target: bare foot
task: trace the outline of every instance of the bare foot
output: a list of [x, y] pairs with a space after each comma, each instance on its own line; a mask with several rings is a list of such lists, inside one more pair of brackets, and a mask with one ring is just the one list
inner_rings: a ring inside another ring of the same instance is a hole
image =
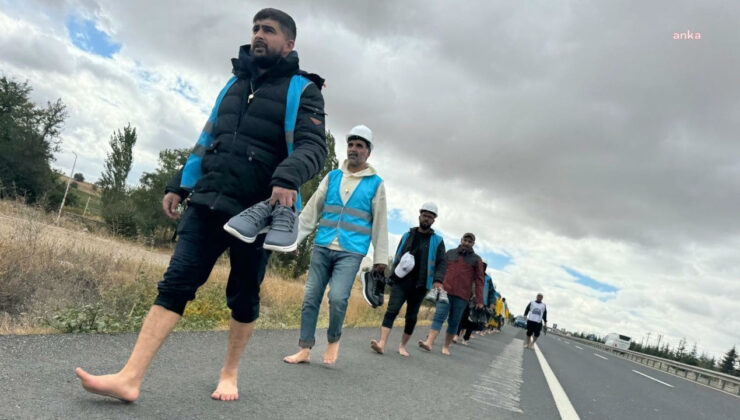
[[325, 352], [323, 356], [323, 363], [326, 365], [331, 366], [335, 365], [337, 359], [339, 346], [339, 341], [332, 343], [328, 343]]
[[215, 400], [228, 401], [234, 401], [238, 400], [237, 376], [236, 372], [232, 373], [225, 373], [222, 369], [221, 375], [216, 390], [212, 393], [211, 398]]
[[418, 341], [418, 346], [427, 351], [431, 351], [431, 346], [429, 345], [425, 342], [421, 340]]
[[379, 342], [375, 340], [371, 340], [370, 345], [373, 350], [379, 354], [384, 354], [384, 346], [382, 346]]
[[442, 350], [442, 354], [447, 356], [451, 355], [450, 354], [449, 348], [447, 348], [443, 347]]
[[405, 346], [400, 346], [398, 350], [399, 354], [404, 357], [409, 357], [409, 354], [406, 349]]
[[282, 360], [286, 363], [291, 364], [310, 363], [310, 349], [302, 349], [298, 353], [286, 357]]
[[456, 345], [458, 343], [458, 339], [459, 339], [458, 335], [455, 335], [452, 340], [452, 343], [453, 341]]
[[467, 346], [468, 346], [469, 341], [467, 341], [463, 339], [461, 342], [462, 345]]
[[96, 394], [115, 398], [125, 402], [133, 402], [138, 398], [139, 392], [139, 385], [133, 381], [128, 380], [122, 377], [118, 374], [96, 376], [90, 374], [79, 367], [74, 370], [81, 382], [82, 387], [87, 391]]

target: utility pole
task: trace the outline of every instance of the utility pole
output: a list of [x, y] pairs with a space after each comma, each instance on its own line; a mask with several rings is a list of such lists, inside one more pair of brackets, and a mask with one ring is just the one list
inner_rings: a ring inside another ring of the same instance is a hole
[[75, 156], [71, 172], [70, 173], [65, 191], [59, 210], [58, 215], [56, 219], [56, 224], [58, 224], [61, 216], [62, 212], [66, 199], [70, 186], [74, 173], [75, 165], [76, 167], [77, 154], [74, 152], [72, 152]]
[[89, 202], [91, 198], [89, 195], [83, 212], [83, 213], [82, 217], [84, 218], [86, 214], [89, 204]]
[[647, 347], [649, 347], [650, 338], [651, 334], [651, 332], [649, 332], [645, 335], [647, 335]]

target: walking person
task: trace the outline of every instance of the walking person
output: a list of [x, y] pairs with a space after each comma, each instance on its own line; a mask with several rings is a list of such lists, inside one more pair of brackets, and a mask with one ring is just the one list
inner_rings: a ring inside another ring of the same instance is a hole
[[545, 304], [543, 301], [543, 293], [538, 293], [535, 300], [529, 303], [526, 308], [524, 314], [527, 318], [527, 339], [524, 347], [533, 349], [542, 329], [542, 324], [547, 322], [547, 309]]
[[324, 177], [301, 214], [298, 241], [302, 241], [318, 227], [302, 304], [299, 352], [282, 359], [287, 363], [294, 364], [310, 362], [310, 349], [315, 345], [315, 332], [321, 303], [327, 286], [329, 286], [329, 325], [327, 333], [328, 344], [323, 357], [324, 365], [334, 365], [337, 359], [342, 328], [352, 287], [361, 262], [372, 242], [374, 264], [372, 269], [382, 274], [387, 267], [388, 255], [387, 212], [384, 182], [367, 160], [375, 146], [372, 131], [364, 125], [357, 125], [347, 136], [347, 158], [340, 169], [333, 170]]
[[[424, 350], [431, 351], [434, 342], [439, 334], [445, 319], [447, 323], [447, 332], [442, 349], [444, 355], [450, 355], [449, 347], [454, 336], [457, 332], [463, 312], [473, 294], [473, 290], [483, 290], [484, 284], [484, 271], [482, 259], [473, 251], [475, 236], [471, 233], [465, 233], [462, 238], [459, 246], [445, 254], [445, 271], [442, 283], [434, 282], [433, 287], [440, 295], [445, 294], [448, 299], [439, 298], [436, 305], [435, 314], [432, 325], [426, 340], [419, 340], [418, 345]], [[475, 308], [483, 308], [483, 294], [478, 292], [475, 296]]]
[[[268, 199], [274, 207], [293, 207], [300, 186], [319, 172], [326, 157], [323, 99], [320, 90], [324, 80], [299, 69], [298, 55], [294, 50], [296, 31], [295, 21], [287, 14], [277, 9], [262, 9], [253, 17], [251, 44], [240, 47], [238, 58], [231, 59], [233, 76], [221, 92], [205, 127], [185, 166], [168, 185], [163, 201], [164, 212], [172, 219], [178, 218], [177, 206], [189, 195], [190, 203], [178, 228], [179, 238], [168, 268], [158, 286], [158, 295], [143, 324], [128, 362], [119, 372], [111, 375], [95, 376], [78, 367], [76, 371], [84, 390], [130, 402], [137, 399], [144, 376], [160, 347], [181, 318], [187, 302], [195, 298], [196, 291], [207, 279], [219, 256], [228, 248], [231, 268], [226, 289], [226, 300], [231, 312], [226, 358], [217, 387], [210, 397], [229, 402], [238, 398], [237, 378], [238, 364], [259, 315], [259, 292], [269, 254], [262, 246], [262, 240], [247, 244], [226, 233], [222, 227], [230, 218], [256, 203]], [[301, 76], [304, 84], [293, 132], [293, 153], [289, 157], [286, 149], [285, 116], [286, 93], [294, 76]]]
[[437, 206], [433, 203], [429, 202], [422, 205], [419, 212], [419, 226], [412, 228], [402, 236], [396, 251], [391, 277], [392, 284], [388, 306], [382, 323], [380, 340], [371, 340], [370, 344], [372, 349], [378, 353], [383, 354], [394, 322], [403, 304], [406, 303], [405, 324], [398, 352], [405, 357], [409, 356], [406, 346], [415, 328], [419, 310], [425, 296], [434, 282], [443, 283], [445, 255], [445, 246], [442, 237], [431, 228], [438, 214]]

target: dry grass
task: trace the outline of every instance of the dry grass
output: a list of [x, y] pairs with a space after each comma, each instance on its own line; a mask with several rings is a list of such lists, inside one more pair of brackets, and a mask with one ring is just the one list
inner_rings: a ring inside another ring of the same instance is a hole
[[[167, 266], [172, 251], [152, 249], [107, 235], [89, 232], [84, 225], [64, 219], [60, 226], [53, 225], [54, 216], [18, 203], [0, 200], [0, 320], [0, 334], [15, 334], [98, 331], [102, 332], [137, 331], [156, 294], [156, 286]], [[257, 328], [299, 328], [305, 278], [291, 280], [268, 273], [263, 282], [261, 294], [261, 314]], [[207, 283], [199, 291], [196, 300], [189, 304], [178, 329], [222, 329], [228, 325], [230, 313], [225, 303], [225, 287], [229, 270], [228, 262], [224, 257], [215, 267]], [[363, 301], [359, 280], [354, 286], [345, 321], [346, 327], [378, 327], [381, 323], [385, 308], [372, 309]], [[319, 328], [328, 325], [328, 303], [325, 296], [319, 319]], [[419, 325], [429, 322], [430, 314], [422, 308]], [[396, 322], [402, 326], [402, 316]]]

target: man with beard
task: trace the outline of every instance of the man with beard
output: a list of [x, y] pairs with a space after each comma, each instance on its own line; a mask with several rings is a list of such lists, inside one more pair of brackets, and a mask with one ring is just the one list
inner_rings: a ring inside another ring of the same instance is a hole
[[[398, 352], [405, 357], [409, 356], [406, 346], [416, 325], [419, 310], [425, 295], [435, 281], [440, 284], [443, 280], [445, 247], [442, 237], [434, 232], [431, 227], [437, 216], [437, 207], [434, 203], [428, 202], [421, 206], [419, 218], [419, 226], [411, 229], [403, 235], [396, 251], [391, 278], [392, 284], [388, 307], [382, 323], [380, 341], [371, 340], [371, 348], [379, 354], [383, 354], [390, 332], [404, 302], [406, 302], [405, 325]], [[413, 256], [413, 267], [409, 269], [399, 264], [405, 255]]]
[[[473, 294], [473, 287], [477, 291], [482, 291], [484, 287], [484, 269], [482, 260], [473, 250], [475, 236], [471, 233], [467, 233], [462, 236], [460, 247], [447, 252], [445, 256], [446, 265], [443, 283], [434, 282], [433, 288], [445, 290], [449, 301], [438, 300], [434, 317], [431, 328], [426, 340], [421, 340], [417, 343], [423, 350], [430, 351], [444, 323], [447, 319], [447, 332], [441, 354], [450, 355], [449, 348], [453, 338], [457, 332], [464, 311]], [[475, 293], [475, 306], [478, 310], [483, 307], [483, 293]]]
[[[158, 295], [144, 322], [128, 362], [119, 372], [111, 375], [94, 376], [77, 367], [76, 373], [87, 391], [131, 402], [137, 399], [144, 376], [159, 348], [181, 318], [187, 302], [194, 299], [196, 290], [206, 281], [219, 256], [228, 248], [231, 270], [226, 288], [227, 305], [231, 310], [230, 330], [225, 361], [216, 390], [210, 395], [215, 400], [230, 401], [238, 399], [237, 376], [239, 360], [252, 333], [259, 313], [259, 292], [269, 254], [262, 246], [261, 239], [248, 245], [230, 235], [221, 228], [231, 217], [258, 202], [269, 199], [271, 204], [292, 207], [295, 203], [298, 187], [319, 172], [326, 157], [323, 99], [320, 91], [324, 79], [299, 69], [297, 52], [293, 51], [296, 33], [295, 23], [289, 15], [276, 9], [263, 9], [254, 16], [251, 43], [241, 47], [238, 58], [232, 59], [233, 76], [221, 92], [199, 139], [185, 166], [168, 185], [163, 201], [163, 210], [172, 220], [178, 217], [178, 205], [190, 195], [190, 203], [178, 228], [179, 238], [168, 268], [158, 286]], [[289, 85], [296, 74], [307, 79], [301, 95], [293, 133], [293, 152], [289, 157], [285, 131]]]
[[296, 353], [283, 359], [287, 364], [309, 363], [310, 350], [315, 343], [315, 332], [321, 304], [325, 290], [329, 285], [329, 324], [327, 332], [328, 343], [323, 358], [323, 364], [333, 366], [337, 359], [339, 344], [350, 293], [362, 260], [372, 242], [374, 265], [372, 269], [381, 273], [385, 271], [388, 259], [387, 209], [384, 182], [367, 160], [374, 146], [373, 132], [363, 124], [353, 127], [347, 136], [347, 158], [340, 168], [332, 171], [324, 177], [301, 214], [298, 238], [299, 243], [308, 236], [318, 227], [302, 304], [300, 337], [298, 343], [301, 349]]

